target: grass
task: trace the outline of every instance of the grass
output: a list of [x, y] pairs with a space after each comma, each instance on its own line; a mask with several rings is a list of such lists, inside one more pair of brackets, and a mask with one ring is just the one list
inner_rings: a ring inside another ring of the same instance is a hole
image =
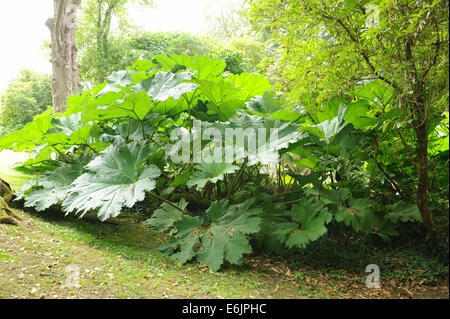
[[21, 162], [25, 161], [28, 156], [26, 153], [21, 153], [8, 150], [0, 151], [0, 177], [9, 183], [13, 189], [18, 190], [27, 182], [33, 177], [24, 174], [12, 169], [16, 162]]
[[[297, 282], [274, 273], [269, 267], [266, 269], [253, 267], [249, 264], [241, 267], [229, 267], [216, 274], [197, 264], [188, 264], [184, 266], [176, 264], [156, 249], [165, 239], [160, 235], [147, 230], [142, 224], [135, 223], [129, 216], [117, 219], [114, 224], [80, 220], [74, 217], [63, 218], [57, 211], [40, 215], [25, 214], [26, 221], [19, 227], [0, 225], [0, 235], [2, 239], [0, 246], [1, 257], [0, 266], [0, 291], [4, 297], [32, 297], [35, 292], [32, 287], [39, 287], [39, 297], [136, 298], [290, 298], [327, 297], [319, 291], [313, 291], [306, 287], [302, 289]], [[66, 269], [70, 264], [80, 268], [80, 282], [81, 288], [75, 291], [67, 291], [62, 287], [67, 276]], [[20, 280], [26, 277], [27, 281]]]
[[[390, 298], [395, 297], [448, 298], [448, 285], [428, 287], [421, 283], [401, 289], [397, 286], [393, 286], [390, 278], [382, 278], [382, 289], [373, 290], [365, 287], [366, 275], [358, 263], [350, 267], [345, 258], [354, 259], [355, 255], [338, 257], [346, 262], [342, 265], [334, 265], [333, 255], [323, 259], [327, 264], [322, 266], [312, 262], [316, 256], [295, 256], [291, 258], [260, 255], [246, 257], [242, 266], [225, 265], [220, 272], [214, 273], [198, 263], [178, 264], [159, 252], [158, 248], [166, 239], [163, 235], [151, 231], [145, 227], [137, 214], [125, 213], [102, 224], [93, 214], [81, 220], [73, 216], [65, 216], [56, 207], [43, 213], [17, 211], [24, 217], [19, 227], [0, 224], [0, 298], [234, 298], [238, 299], [257, 298], [287, 298], [291, 299], [314, 298]], [[1, 176], [17, 189], [31, 178], [11, 169], [13, 163], [20, 159], [21, 154], [1, 152], [0, 157]], [[411, 267], [417, 268], [422, 259], [413, 258], [391, 265], [395, 270], [400, 265], [414, 261]], [[79, 277], [78, 288], [66, 286], [74, 274]]]

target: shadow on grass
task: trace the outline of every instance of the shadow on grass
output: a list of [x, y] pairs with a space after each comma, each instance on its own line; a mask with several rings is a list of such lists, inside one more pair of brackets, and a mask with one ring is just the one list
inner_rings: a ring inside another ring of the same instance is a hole
[[[286, 256], [270, 256], [271, 261], [286, 265], [293, 270], [306, 270], [305, 265], [309, 269], [325, 273], [329, 279], [340, 279], [345, 277], [348, 272], [365, 276], [365, 267], [369, 264], [378, 264], [383, 271], [384, 278], [398, 280], [402, 282], [414, 281], [429, 284], [437, 283], [448, 277], [448, 265], [426, 255], [423, 249], [418, 247], [407, 247], [400, 250], [384, 249], [375, 249], [363, 250], [359, 247], [344, 247], [340, 246], [329, 238], [325, 237], [311, 244], [309, 248], [296, 252], [292, 252]], [[150, 264], [175, 264], [172, 260], [157, 250], [167, 239], [161, 234], [150, 230], [137, 218], [137, 214], [126, 213], [102, 223], [95, 214], [87, 214], [81, 219], [73, 215], [66, 216], [57, 208], [53, 207], [45, 212], [26, 211], [36, 219], [44, 222], [41, 226], [45, 231], [62, 237], [74, 242], [84, 243], [96, 248], [106, 249], [131, 260], [138, 260]], [[245, 262], [241, 266], [224, 264], [222, 271], [270, 274], [270, 267], [261, 267], [253, 268], [249, 263]], [[252, 256], [258, 258], [258, 252]], [[200, 269], [202, 267], [194, 262]]]
[[[35, 219], [44, 222], [41, 226], [45, 232], [59, 236], [70, 241], [87, 244], [95, 248], [106, 249], [129, 260], [140, 261], [158, 266], [170, 264], [177, 268], [176, 262], [171, 259], [167, 256], [159, 252], [158, 248], [168, 240], [163, 234], [149, 230], [133, 213], [124, 213], [116, 218], [112, 218], [102, 223], [94, 213], [87, 214], [81, 219], [74, 215], [65, 216], [57, 207], [53, 207], [44, 212], [38, 212], [28, 209], [24, 210]], [[264, 275], [272, 274], [269, 267], [261, 267], [255, 268], [250, 264], [245, 262], [241, 265], [233, 265], [226, 262], [221, 268], [221, 272], [235, 274], [251, 273], [255, 274]], [[194, 260], [186, 263], [198, 270], [205, 268]]]
[[87, 214], [82, 218], [72, 215], [65, 216], [59, 209], [53, 207], [44, 212], [38, 212], [28, 209], [24, 210], [38, 220], [46, 223], [41, 225], [47, 233], [58, 235], [76, 242], [84, 243], [94, 247], [110, 250], [127, 258], [134, 259], [145, 260], [158, 258], [167, 261], [165, 256], [158, 252], [158, 248], [165, 240], [163, 235], [152, 231], [146, 227], [131, 214], [124, 214], [116, 218], [113, 218], [105, 222], [101, 222], [94, 214]]

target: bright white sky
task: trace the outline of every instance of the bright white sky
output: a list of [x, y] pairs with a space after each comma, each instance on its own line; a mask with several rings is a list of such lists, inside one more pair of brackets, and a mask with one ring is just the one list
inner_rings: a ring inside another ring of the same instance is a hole
[[[16, 76], [22, 68], [29, 68], [39, 72], [51, 73], [51, 65], [45, 57], [41, 48], [44, 40], [50, 40], [49, 31], [45, 25], [45, 21], [53, 15], [53, 0], [0, 0], [0, 92], [6, 87], [9, 81]], [[129, 9], [130, 15], [137, 25], [141, 25], [148, 31], [181, 31], [195, 33], [202, 33], [206, 28], [207, 23], [204, 15], [208, 0], [155, 0], [156, 8], [144, 9], [138, 6]]]

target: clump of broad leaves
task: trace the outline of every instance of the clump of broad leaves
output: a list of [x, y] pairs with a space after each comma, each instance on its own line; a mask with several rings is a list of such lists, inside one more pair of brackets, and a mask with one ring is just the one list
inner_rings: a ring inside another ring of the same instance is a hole
[[[381, 206], [366, 194], [362, 181], [372, 174], [374, 163], [362, 149], [372, 142], [371, 133], [385, 126], [394, 113], [380, 118], [371, 113], [370, 104], [374, 97], [372, 87], [361, 87], [359, 97], [351, 101], [333, 100], [314, 114], [274, 93], [268, 80], [257, 74], [224, 74], [225, 65], [222, 61], [203, 56], [165, 55], [154, 57], [151, 61], [139, 60], [129, 69], [112, 73], [107, 82], [70, 98], [65, 113], [54, 113], [50, 110], [37, 116], [21, 130], [0, 139], [0, 148], [30, 152], [30, 158], [19, 166], [34, 170], [39, 177], [26, 184], [16, 197], [24, 199], [26, 206], [41, 212], [57, 204], [65, 214], [75, 213], [81, 217], [89, 212], [96, 212], [101, 221], [118, 216], [124, 208], [146, 200], [154, 200], [160, 205], [145, 223], [155, 231], [162, 231], [171, 238], [160, 250], [182, 264], [195, 259], [216, 272], [226, 262], [241, 265], [244, 254], [251, 254], [255, 246], [273, 251], [300, 249], [327, 233], [328, 228], [339, 223], [352, 227], [353, 231], [379, 235], [386, 240], [397, 234], [398, 223], [421, 221], [416, 205], [405, 202]], [[175, 129], [185, 133], [190, 144], [197, 143], [199, 149], [210, 153], [225, 144], [234, 156], [232, 161], [193, 160], [197, 154], [190, 148], [187, 162], [174, 161], [173, 153], [179, 153], [181, 146], [170, 136]], [[248, 144], [237, 138], [231, 140], [226, 138], [227, 129], [267, 133], [261, 143], [271, 145], [266, 151], [255, 154], [247, 150]], [[223, 133], [198, 136], [199, 129]], [[347, 173], [337, 181], [337, 175], [329, 175], [332, 170]], [[391, 94], [388, 88], [376, 87], [384, 95]], [[273, 164], [274, 152], [279, 161]]]

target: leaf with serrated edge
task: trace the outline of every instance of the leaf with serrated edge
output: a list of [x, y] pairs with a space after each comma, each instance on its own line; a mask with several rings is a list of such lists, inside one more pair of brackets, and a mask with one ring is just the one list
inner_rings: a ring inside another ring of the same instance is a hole
[[316, 240], [327, 232], [326, 224], [331, 221], [331, 215], [322, 202], [312, 198], [310, 199], [303, 199], [301, 202], [294, 205], [289, 213], [289, 215], [291, 222], [287, 222], [276, 225], [276, 229], [274, 232], [283, 243], [284, 241], [288, 248], [296, 247], [303, 248], [310, 242]]
[[196, 166], [197, 170], [191, 177], [188, 181], [186, 185], [189, 186], [195, 186], [199, 189], [202, 189], [206, 184], [208, 182], [216, 183], [218, 181], [224, 179], [225, 174], [231, 174], [238, 170], [239, 167], [230, 163], [218, 163], [212, 162], [214, 163], [201, 163]]
[[213, 271], [218, 271], [225, 260], [233, 264], [241, 264], [243, 255], [252, 251], [247, 235], [257, 233], [260, 229], [262, 210], [257, 208], [250, 209], [254, 204], [254, 199], [250, 199], [241, 204], [229, 206], [228, 200], [220, 200], [212, 203], [206, 214], [211, 221], [211, 225], [207, 229], [201, 228], [202, 222], [199, 217], [184, 216], [173, 224], [178, 230], [177, 235], [171, 239], [169, 243], [161, 248], [163, 252], [169, 255], [174, 259], [183, 263], [195, 257], [201, 262], [206, 264]]
[[[144, 222], [145, 225], [151, 228], [156, 230], [163, 231], [168, 229], [172, 227], [174, 223], [182, 218], [182, 213], [181, 211], [166, 203], [163, 203], [158, 209], [154, 211], [151, 217]], [[175, 205], [184, 210], [188, 204], [184, 198]]]
[[67, 214], [74, 211], [82, 216], [90, 210], [98, 209], [98, 217], [103, 221], [109, 218], [119, 216], [122, 206], [131, 207], [137, 202], [142, 201], [145, 197], [145, 192], [153, 190], [156, 186], [155, 179], [161, 174], [160, 169], [153, 165], [147, 166], [139, 165], [151, 154], [151, 150], [146, 144], [135, 143], [127, 145], [111, 145], [86, 166], [89, 172], [82, 175], [74, 181], [67, 197], [63, 204], [63, 209]]

